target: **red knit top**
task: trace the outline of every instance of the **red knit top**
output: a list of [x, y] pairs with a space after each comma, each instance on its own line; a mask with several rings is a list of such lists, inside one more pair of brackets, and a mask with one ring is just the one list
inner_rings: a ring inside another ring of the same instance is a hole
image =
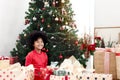
[[36, 50], [32, 50], [34, 51], [29, 52], [27, 56], [26, 55], [26, 59], [25, 66], [27, 66], [31, 64], [33, 65], [36, 70], [35, 71], [35, 75], [37, 76], [38, 75], [39, 77], [39, 69], [42, 68], [46, 68], [48, 62], [48, 58], [46, 53], [41, 51], [41, 53], [37, 53]]

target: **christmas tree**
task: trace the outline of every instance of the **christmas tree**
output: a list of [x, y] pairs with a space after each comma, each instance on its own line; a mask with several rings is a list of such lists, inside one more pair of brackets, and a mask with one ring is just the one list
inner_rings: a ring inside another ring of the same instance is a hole
[[19, 38], [16, 42], [16, 48], [15, 48], [11, 51], [11, 55], [14, 56], [18, 56], [19, 60], [19, 61], [23, 66], [25, 61], [25, 56], [32, 50], [28, 47], [27, 42], [27, 37], [31, 32], [35, 30], [39, 31], [43, 31], [47, 34], [49, 43], [45, 46], [48, 50], [47, 54], [49, 59], [49, 63], [52, 61], [57, 61], [60, 63], [66, 58], [68, 58], [73, 55], [74, 56], [79, 60], [79, 62], [85, 66], [86, 59], [81, 55], [83, 55], [80, 50], [79, 41], [76, 33], [77, 31], [77, 29], [73, 19], [74, 13], [72, 10], [71, 5], [69, 1], [70, 0], [31, 0], [31, 2], [29, 4], [29, 8], [27, 12], [26, 13], [25, 21], [25, 25], [27, 25], [27, 28], [23, 30], [23, 31], [20, 35], [19, 33]]

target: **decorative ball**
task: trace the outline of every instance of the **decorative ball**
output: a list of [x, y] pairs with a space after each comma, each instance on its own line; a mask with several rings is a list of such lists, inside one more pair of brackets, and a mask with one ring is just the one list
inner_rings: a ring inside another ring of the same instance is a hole
[[62, 27], [60, 27], [60, 30], [64, 30], [64, 28]]
[[57, 45], [53, 45], [53, 48], [57, 47], [55, 46]]
[[52, 36], [51, 39], [54, 39], [56, 37]]
[[61, 0], [62, 3], [65, 3], [65, 0]]
[[62, 59], [63, 57], [61, 53], [59, 56], [59, 59]]
[[41, 18], [43, 18], [42, 14], [40, 17]]
[[25, 37], [28, 35], [24, 34], [24, 38]]
[[64, 23], [67, 25], [68, 25], [68, 22]]
[[41, 26], [40, 31], [43, 31], [43, 27], [42, 28]]
[[78, 41], [75, 41], [75, 45], [78, 45]]
[[30, 22], [30, 20], [26, 19], [25, 21], [25, 25], [29, 24]]
[[54, 0], [52, 4], [54, 7], [56, 4]]
[[55, 21], [58, 21], [60, 19], [57, 17], [56, 16]]
[[33, 20], [34, 21], [38, 20], [37, 19], [34, 15]]
[[44, 18], [42, 18], [41, 22], [43, 23], [44, 22]]
[[60, 2], [56, 1], [57, 4]]
[[44, 2], [44, 7], [49, 7], [49, 3], [48, 2]]
[[42, 8], [42, 10], [46, 10], [46, 8]]
[[50, 26], [48, 23], [47, 27], [49, 28]]

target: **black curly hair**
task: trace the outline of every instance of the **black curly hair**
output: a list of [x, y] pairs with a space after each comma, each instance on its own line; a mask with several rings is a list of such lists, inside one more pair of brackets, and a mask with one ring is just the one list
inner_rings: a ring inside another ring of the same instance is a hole
[[33, 31], [28, 37], [28, 43], [29, 47], [33, 50], [34, 49], [34, 45], [33, 47], [35, 41], [39, 39], [39, 38], [43, 38], [42, 39], [44, 43], [45, 46], [47, 42], [48, 43], [47, 37], [46, 33], [45, 33], [42, 31]]

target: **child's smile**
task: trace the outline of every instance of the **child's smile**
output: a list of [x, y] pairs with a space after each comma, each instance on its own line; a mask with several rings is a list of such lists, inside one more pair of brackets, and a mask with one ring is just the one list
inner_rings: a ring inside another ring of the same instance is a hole
[[37, 38], [39, 39], [34, 42], [34, 48], [38, 50], [40, 50], [44, 47], [44, 43], [42, 39], [43, 38]]

